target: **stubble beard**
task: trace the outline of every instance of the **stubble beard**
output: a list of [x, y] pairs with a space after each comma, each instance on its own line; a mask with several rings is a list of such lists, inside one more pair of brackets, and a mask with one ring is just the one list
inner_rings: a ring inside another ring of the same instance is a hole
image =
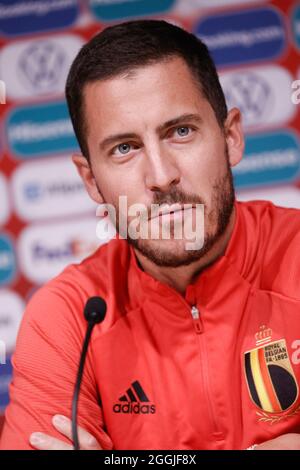
[[163, 267], [175, 267], [185, 266], [197, 261], [208, 253], [220, 239], [224, 234], [228, 226], [234, 205], [235, 195], [232, 172], [227, 158], [226, 174], [215, 181], [213, 185], [213, 194], [210, 211], [207, 213], [206, 206], [203, 200], [197, 196], [186, 195], [177, 190], [172, 193], [168, 193], [167, 197], [162, 194], [155, 198], [155, 203], [165, 203], [170, 204], [178, 202], [183, 204], [188, 203], [197, 204], [204, 204], [204, 241], [202, 247], [198, 249], [189, 250], [185, 249], [181, 240], [176, 244], [174, 240], [170, 243], [169, 240], [133, 239], [128, 236], [128, 242], [140, 253], [156, 265]]

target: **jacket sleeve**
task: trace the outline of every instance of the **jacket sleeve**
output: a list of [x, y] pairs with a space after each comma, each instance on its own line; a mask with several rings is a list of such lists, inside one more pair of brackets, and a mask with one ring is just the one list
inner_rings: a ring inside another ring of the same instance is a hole
[[[67, 438], [58, 433], [51, 423], [52, 417], [56, 414], [62, 414], [71, 417], [71, 406], [73, 391], [81, 349], [86, 327], [82, 312], [84, 301], [72, 300], [77, 296], [62, 297], [59, 291], [46, 285], [36, 293], [30, 302], [25, 312], [18, 335], [15, 353], [12, 360], [13, 366], [13, 378], [10, 388], [10, 403], [6, 410], [4, 427], [0, 443], [0, 449], [32, 449], [28, 439], [32, 432], [43, 432], [69, 443]], [[93, 435], [104, 449], [110, 449], [111, 445], [104, 431], [104, 423], [95, 379], [92, 366], [92, 357], [89, 351], [87, 356], [81, 389], [78, 410], [78, 424], [84, 428]]]

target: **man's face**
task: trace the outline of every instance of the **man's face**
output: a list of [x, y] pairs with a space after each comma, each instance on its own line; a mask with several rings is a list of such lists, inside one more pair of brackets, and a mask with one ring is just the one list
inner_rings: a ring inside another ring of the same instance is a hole
[[[230, 164], [235, 164], [240, 157], [232, 146], [240, 131], [238, 114], [230, 118], [228, 139], [220, 128], [212, 108], [201, 92], [185, 62], [180, 57], [139, 68], [132, 73], [86, 85], [84, 96], [84, 110], [87, 123], [87, 139], [92, 174], [83, 158], [74, 159], [85, 182], [91, 197], [98, 202], [102, 201], [114, 205], [118, 215], [119, 207], [119, 196], [127, 196], [127, 206], [138, 203], [144, 204], [150, 212], [151, 204], [176, 203], [204, 204], [204, 227], [205, 239], [203, 247], [198, 250], [186, 251], [186, 238], [180, 240], [171, 235], [170, 239], [145, 239], [129, 240], [139, 251], [158, 265], [175, 267], [188, 264], [202, 256], [210, 249], [226, 229], [234, 202], [234, 194]], [[160, 215], [151, 221], [161, 227], [166, 219]], [[190, 209], [185, 216], [195, 219], [195, 209]], [[175, 213], [171, 218], [171, 228], [176, 221]], [[122, 213], [130, 223], [131, 218]]]

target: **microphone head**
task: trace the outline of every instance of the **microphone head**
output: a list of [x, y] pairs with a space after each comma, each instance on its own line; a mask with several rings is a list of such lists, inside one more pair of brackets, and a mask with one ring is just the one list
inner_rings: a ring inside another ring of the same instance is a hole
[[102, 322], [104, 319], [106, 314], [107, 306], [105, 301], [103, 298], [95, 296], [88, 299], [85, 306], [84, 311], [84, 315], [87, 322], [96, 324]]

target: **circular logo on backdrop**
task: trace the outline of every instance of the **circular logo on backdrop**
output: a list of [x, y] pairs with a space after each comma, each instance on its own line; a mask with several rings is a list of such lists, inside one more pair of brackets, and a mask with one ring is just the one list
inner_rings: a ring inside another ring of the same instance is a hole
[[13, 245], [11, 239], [7, 235], [1, 234], [0, 237], [0, 286], [8, 283], [12, 281], [15, 276], [16, 272], [16, 259], [14, 250]]
[[80, 48], [84, 42], [81, 37], [74, 34], [59, 34], [45, 38], [36, 38], [19, 41], [8, 42], [2, 49], [0, 53], [0, 74], [2, 79], [6, 85], [7, 96], [14, 100], [33, 99], [50, 95], [63, 95], [65, 84], [69, 69], [74, 58]]
[[255, 127], [261, 129], [261, 127], [286, 124], [289, 120], [293, 118], [296, 112], [296, 108], [291, 101], [291, 85], [293, 78], [287, 69], [277, 65], [264, 66], [245, 68], [238, 70], [223, 72], [220, 77], [223, 90], [225, 94], [228, 108], [237, 107], [242, 111], [242, 118], [244, 128], [249, 127]]
[[41, 41], [38, 43], [31, 44], [24, 52], [23, 56], [21, 56], [18, 64], [20, 73], [27, 79], [28, 83], [31, 87], [35, 87], [41, 90], [51, 90], [58, 80], [60, 71], [64, 65], [65, 57], [62, 48], [60, 48], [55, 44], [48, 41]]

